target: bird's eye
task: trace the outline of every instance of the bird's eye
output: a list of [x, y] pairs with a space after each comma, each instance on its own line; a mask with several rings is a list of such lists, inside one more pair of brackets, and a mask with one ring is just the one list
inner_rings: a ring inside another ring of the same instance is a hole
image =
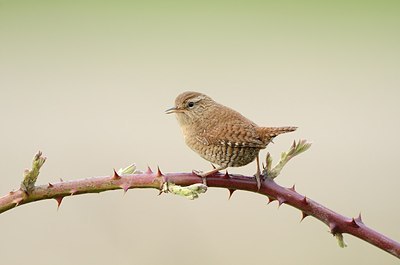
[[191, 101], [190, 102], [189, 101], [187, 105], [189, 108], [193, 108], [195, 104], [195, 103]]

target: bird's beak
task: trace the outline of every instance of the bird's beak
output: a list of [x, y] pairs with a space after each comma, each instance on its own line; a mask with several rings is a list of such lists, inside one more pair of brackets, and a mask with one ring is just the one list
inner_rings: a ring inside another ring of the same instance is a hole
[[177, 112], [177, 108], [175, 107], [173, 107], [168, 109], [164, 112], [167, 114], [176, 113]]

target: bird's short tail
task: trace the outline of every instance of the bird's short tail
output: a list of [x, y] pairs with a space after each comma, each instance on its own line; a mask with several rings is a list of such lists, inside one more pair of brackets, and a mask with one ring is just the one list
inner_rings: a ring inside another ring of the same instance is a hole
[[273, 140], [273, 138], [281, 134], [291, 132], [296, 130], [298, 128], [296, 127], [260, 127], [258, 133], [263, 142], [267, 145], [267, 144]]

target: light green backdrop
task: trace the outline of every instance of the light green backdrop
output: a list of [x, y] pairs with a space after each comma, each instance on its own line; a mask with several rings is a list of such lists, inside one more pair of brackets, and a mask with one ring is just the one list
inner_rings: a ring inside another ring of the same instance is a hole
[[[400, 4], [396, 1], [196, 1], [36, 1], [2, 0], [0, 4], [0, 159], [2, 167], [0, 194], [5, 194], [20, 184], [23, 170], [28, 167], [35, 152], [41, 149], [48, 158], [38, 183], [110, 174], [112, 170], [136, 162], [139, 168], [158, 165], [166, 172], [209, 169], [210, 165], [187, 148], [174, 117], [165, 115], [164, 110], [172, 106], [175, 96], [185, 90], [199, 90], [219, 101], [238, 110], [258, 124], [270, 126], [292, 125], [300, 127], [296, 133], [280, 136], [269, 149], [275, 157], [295, 139], [305, 138], [313, 142], [313, 147], [288, 165], [277, 181], [285, 186], [296, 184], [298, 191], [345, 215], [356, 216], [361, 210], [366, 224], [400, 241], [399, 187], [400, 111]], [[397, 264], [398, 260], [368, 244], [347, 236], [348, 249], [340, 249], [326, 227], [311, 217], [299, 224], [300, 212], [287, 206], [266, 205], [266, 199], [256, 194], [237, 192], [229, 202], [227, 190], [211, 189], [196, 202], [166, 195], [157, 198], [155, 190], [118, 191], [66, 199], [58, 212], [54, 200], [27, 205], [0, 215], [0, 264], [22, 264], [242, 264]], [[245, 174], [254, 174], [255, 164], [230, 171]]]

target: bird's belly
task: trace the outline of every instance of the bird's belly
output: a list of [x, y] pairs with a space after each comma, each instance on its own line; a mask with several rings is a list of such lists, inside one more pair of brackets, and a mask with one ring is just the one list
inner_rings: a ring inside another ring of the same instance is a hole
[[227, 145], [216, 145], [208, 144], [210, 145], [203, 144], [197, 141], [193, 142], [187, 141], [188, 146], [202, 157], [212, 163], [222, 166], [234, 167], [238, 167], [246, 165], [253, 161], [259, 153], [260, 148], [244, 147], [234, 147]]

